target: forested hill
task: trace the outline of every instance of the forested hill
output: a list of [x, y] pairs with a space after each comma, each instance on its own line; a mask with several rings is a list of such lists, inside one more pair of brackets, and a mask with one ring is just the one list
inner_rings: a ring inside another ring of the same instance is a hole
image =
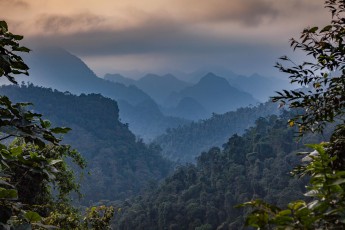
[[279, 112], [277, 105], [269, 102], [253, 107], [242, 108], [223, 114], [215, 114], [209, 119], [196, 122], [173, 129], [168, 129], [167, 133], [156, 138], [154, 142], [160, 145], [163, 150], [163, 154], [174, 161], [187, 162], [194, 162], [195, 158], [203, 151], [205, 151], [214, 146], [220, 146], [227, 141], [230, 136], [234, 134], [242, 134], [244, 130], [254, 125], [255, 120], [261, 117], [265, 117], [272, 114], [278, 114]]
[[4, 86], [0, 87], [0, 95], [6, 95], [12, 100], [16, 102], [32, 102], [34, 105], [33, 109], [38, 112], [44, 114], [44, 118], [51, 120], [53, 125], [66, 126], [72, 128], [71, 132], [65, 136], [64, 142], [70, 144], [75, 148], [81, 152], [88, 162], [88, 170], [92, 175], [85, 174], [82, 189], [87, 203], [104, 199], [113, 200], [127, 198], [141, 191], [147, 184], [153, 180], [159, 180], [165, 177], [171, 168], [171, 164], [166, 160], [162, 158], [159, 148], [153, 145], [149, 146], [140, 141], [137, 141], [135, 135], [129, 131], [127, 125], [123, 124], [119, 121], [119, 110], [116, 102], [97, 94], [75, 96], [68, 93], [62, 93], [55, 90], [29, 85], [22, 85], [21, 87], [15, 86]]
[[[275, 114], [267, 118], [261, 118], [257, 120], [254, 127], [248, 129], [243, 136], [234, 135], [223, 145], [223, 149], [214, 147], [207, 152], [203, 152], [197, 159], [197, 165], [189, 164], [179, 167], [172, 176], [168, 177], [163, 184], [130, 202], [124, 203], [120, 214], [116, 218], [115, 228], [123, 230], [146, 229], [156, 230], [163, 229], [179, 230], [190, 229], [205, 229], [212, 230], [243, 229], [244, 210], [235, 208], [236, 205], [250, 200], [259, 198], [279, 206], [283, 205], [292, 200], [300, 199], [305, 189], [305, 181], [291, 178], [289, 172], [301, 161], [296, 154], [297, 150], [305, 150], [302, 141], [296, 142], [295, 131], [286, 124], [287, 118], [280, 119]], [[320, 141], [317, 136], [309, 136], [307, 142], [314, 143]]]

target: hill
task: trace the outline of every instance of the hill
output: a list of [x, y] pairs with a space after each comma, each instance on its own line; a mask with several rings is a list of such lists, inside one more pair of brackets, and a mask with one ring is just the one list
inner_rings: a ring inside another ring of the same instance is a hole
[[158, 147], [154, 145], [146, 145], [141, 141], [136, 139], [135, 135], [129, 130], [127, 125], [119, 122], [119, 110], [116, 102], [99, 94], [95, 94], [75, 96], [69, 93], [64, 93], [49, 89], [30, 85], [22, 85], [21, 87], [15, 86], [4, 86], [0, 87], [0, 95], [6, 95], [16, 102], [31, 101], [34, 105], [34, 110], [45, 115], [52, 122], [54, 126], [66, 126], [72, 128], [72, 131], [65, 136], [64, 142], [71, 145], [83, 154], [89, 164], [87, 169], [91, 174], [85, 174], [82, 184], [82, 191], [85, 195], [84, 200], [88, 203], [100, 200], [111, 200], [124, 199], [139, 193], [151, 182], [164, 178], [171, 171], [171, 163], [163, 158]]
[[129, 79], [117, 74], [106, 74], [104, 78], [111, 81], [125, 84], [126, 85], [134, 85], [145, 92], [159, 104], [164, 106], [164, 102], [167, 97], [173, 92], [178, 92], [190, 85], [192, 85], [184, 81], [177, 79], [174, 75], [168, 74], [161, 76], [154, 74], [148, 74], [141, 78], [137, 80]]
[[120, 113], [121, 121], [129, 124], [129, 129], [135, 133], [138, 137], [143, 139], [146, 142], [150, 142], [158, 136], [165, 132], [168, 128], [176, 128], [182, 125], [189, 124], [191, 121], [175, 117], [167, 116], [163, 114], [157, 104], [151, 100], [147, 100], [140, 103], [134, 106], [125, 101], [119, 101]]
[[213, 146], [220, 146], [227, 141], [228, 138], [234, 134], [242, 134], [247, 129], [254, 125], [255, 120], [261, 117], [265, 117], [272, 114], [278, 114], [279, 112], [276, 104], [270, 103], [266, 103], [253, 107], [242, 108], [223, 114], [214, 114], [211, 118], [197, 122], [193, 122], [189, 124], [172, 129], [169, 129], [166, 134], [164, 134], [156, 138], [154, 142], [161, 146], [163, 150], [163, 154], [174, 161], [187, 162], [194, 162], [195, 158], [203, 151], [207, 150]]
[[149, 96], [139, 89], [133, 86], [128, 87], [122, 84], [106, 81], [96, 76], [94, 72], [79, 58], [60, 48], [52, 47], [48, 47], [44, 48], [35, 49], [25, 60], [30, 67], [30, 78], [25, 78], [22, 80], [27, 80], [36, 85], [56, 89], [63, 92], [68, 91], [74, 94], [89, 93], [100, 93], [104, 96], [117, 100], [125, 100], [134, 105], [145, 100], [150, 100]]
[[124, 77], [123, 75], [119, 74], [111, 74], [107, 73], [109, 74], [105, 74], [104, 79], [112, 82], [119, 83], [123, 84], [127, 86], [131, 85], [135, 85], [136, 81], [136, 80]]
[[[30, 78], [22, 78], [22, 80], [28, 80], [36, 85], [52, 88], [63, 92], [67, 91], [73, 94], [90, 93], [99, 93], [106, 97], [119, 101], [126, 102], [119, 104], [120, 111], [126, 111], [128, 106], [121, 108], [122, 105], [129, 105], [134, 108], [136, 113], [126, 113], [125, 118], [120, 113], [120, 118], [130, 125], [132, 131], [142, 130], [144, 132], [136, 132], [135, 134], [140, 136], [146, 140], [152, 139], [157, 135], [163, 133], [168, 127], [176, 127], [181, 124], [187, 123], [181, 119], [172, 119], [165, 117], [162, 113], [158, 119], [165, 121], [161, 123], [156, 123], [152, 118], [153, 116], [149, 112], [154, 110], [156, 106], [151, 97], [133, 85], [126, 86], [123, 84], [111, 82], [97, 77], [89, 67], [79, 58], [60, 48], [49, 47], [45, 48], [35, 49], [25, 60], [30, 67]], [[142, 102], [154, 107], [146, 110], [140, 110]], [[151, 133], [150, 130], [156, 130]]]
[[207, 118], [211, 115], [210, 114], [201, 104], [194, 99], [190, 97], [183, 97], [179, 102], [176, 107], [172, 108], [162, 108], [163, 113], [166, 114], [170, 115], [174, 117], [179, 117], [184, 118], [190, 120], [198, 120]]
[[[301, 160], [294, 152], [304, 150], [302, 141], [295, 143], [294, 130], [286, 126], [286, 114], [281, 119], [274, 115], [267, 118], [260, 118], [255, 122], [255, 126], [247, 130], [242, 136], [234, 135], [224, 144], [222, 149], [214, 147], [198, 156], [196, 165], [188, 164], [180, 167], [160, 185], [159, 185], [137, 198], [122, 204], [121, 211], [115, 222], [114, 227], [121, 230], [134, 229], [177, 229], [219, 229], [243, 229], [245, 211], [234, 206], [247, 201], [259, 198], [279, 206], [285, 205], [291, 200], [301, 199], [305, 190], [306, 180], [292, 179], [289, 173]], [[320, 141], [320, 138], [315, 137], [314, 141]]]
[[249, 94], [239, 90], [233, 87], [229, 84], [227, 80], [212, 73], [208, 73], [196, 84], [192, 86], [186, 88], [182, 90], [177, 94], [172, 94], [168, 100], [166, 101], [165, 105], [171, 107], [175, 107], [182, 98], [189, 97], [195, 99], [199, 103], [210, 113], [223, 113], [237, 109], [237, 108], [247, 106], [251, 104], [255, 105], [257, 101]]
[[274, 95], [276, 91], [278, 91], [282, 89], [286, 89], [288, 87], [293, 88], [289, 83], [288, 85], [288, 80], [284, 80], [277, 77], [276, 78], [270, 77], [272, 78], [262, 76], [258, 74], [254, 74], [250, 76], [237, 75], [239, 76], [233, 77], [228, 77], [227, 79], [230, 83], [231, 85], [244, 91], [250, 93], [256, 98], [263, 102], [268, 100], [270, 96]]

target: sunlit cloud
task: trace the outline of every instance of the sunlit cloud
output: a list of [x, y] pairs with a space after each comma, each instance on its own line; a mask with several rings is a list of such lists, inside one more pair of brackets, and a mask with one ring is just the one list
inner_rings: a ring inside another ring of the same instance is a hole
[[91, 31], [100, 26], [106, 19], [90, 13], [81, 13], [74, 15], [47, 15], [49, 14], [39, 16], [35, 23], [41, 30], [45, 34], [62, 34], [75, 33], [83, 31]]
[[[0, 6], [6, 5], [7, 9], [2, 16], [7, 20], [15, 33], [24, 34], [26, 43], [38, 46], [43, 45], [60, 46], [89, 61], [97, 70], [107, 65], [99, 60], [115, 60], [127, 67], [138, 65], [143, 66], [140, 61], [145, 55], [151, 68], [154, 68], [154, 60], [158, 58], [157, 67], [168, 66], [178, 66], [214, 64], [230, 62], [239, 67], [241, 62], [246, 63], [249, 59], [254, 63], [249, 63], [253, 72], [271, 68], [275, 59], [284, 54], [284, 49], [288, 49], [288, 39], [298, 36], [301, 30], [308, 25], [323, 24], [330, 19], [327, 11], [323, 7], [323, 1], [307, 0], [191, 0], [147, 0], [143, 1], [135, 0], [76, 0], [72, 1], [62, 0], [0, 0]], [[261, 59], [255, 62], [254, 58]]]

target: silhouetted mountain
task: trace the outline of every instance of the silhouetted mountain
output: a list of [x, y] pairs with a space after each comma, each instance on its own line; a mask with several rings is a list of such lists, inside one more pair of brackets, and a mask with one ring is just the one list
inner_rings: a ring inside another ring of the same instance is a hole
[[46, 48], [34, 49], [28, 58], [25, 60], [30, 67], [30, 77], [22, 80], [27, 80], [39, 86], [50, 87], [63, 91], [68, 91], [75, 94], [86, 93], [100, 93], [105, 96], [117, 100], [125, 100], [134, 105], [142, 101], [151, 99], [151, 98], [142, 91], [134, 86], [128, 87], [122, 84], [109, 82], [96, 76], [81, 59], [60, 48], [54, 48], [50, 47]]
[[188, 83], [178, 79], [174, 76], [170, 74], [165, 75], [161, 76], [154, 74], [148, 74], [138, 80], [129, 79], [122, 76], [118, 74], [107, 74], [104, 78], [111, 81], [125, 84], [126, 85], [134, 85], [138, 87], [138, 88], [142, 90], [150, 96], [158, 103], [164, 106], [164, 100], [173, 92], [177, 92], [191, 85]]
[[201, 104], [194, 99], [190, 97], [185, 97], [180, 100], [178, 104], [175, 108], [165, 109], [163, 109], [164, 114], [168, 114], [175, 117], [179, 117], [184, 118], [190, 120], [196, 120], [203, 119], [207, 118], [210, 114]]
[[223, 113], [234, 110], [240, 107], [247, 106], [251, 104], [256, 104], [257, 101], [249, 94], [239, 90], [231, 86], [227, 80], [221, 77], [217, 76], [212, 73], [208, 73], [195, 85], [184, 89], [177, 94], [170, 96], [165, 105], [172, 107], [176, 106], [175, 102], [179, 102], [182, 98], [186, 97], [190, 97], [194, 99], [200, 103], [207, 111], [217, 113]]
[[[133, 85], [127, 86], [123, 84], [111, 82], [98, 77], [94, 74], [82, 60], [62, 49], [58, 48], [45, 48], [41, 49], [36, 49], [25, 59], [30, 68], [30, 77], [21, 79], [32, 82], [36, 85], [53, 88], [62, 91], [68, 91], [74, 94], [87, 93], [100, 93], [104, 96], [108, 97], [117, 101], [123, 101], [119, 105], [122, 119], [129, 124], [132, 131], [142, 130], [135, 134], [140, 136], [146, 140], [151, 138], [164, 132], [167, 127], [176, 127], [180, 124], [185, 124], [186, 122], [180, 119], [167, 118], [161, 113], [155, 119], [159, 121], [165, 121], [160, 123], [155, 123], [151, 112], [155, 110], [157, 106], [151, 97]], [[128, 106], [120, 107], [127, 104], [136, 111], [133, 113], [126, 113]], [[143, 111], [141, 103], [146, 102], [146, 109]], [[156, 130], [151, 134], [150, 130]], [[121, 78], [118, 74], [117, 78]], [[140, 107], [136, 108], [137, 104]], [[154, 108], [147, 108], [151, 106]]]
[[186, 82], [180, 80], [173, 76], [174, 75], [169, 74], [162, 76], [160, 76], [152, 74], [148, 74], [142, 78], [137, 81], [137, 87], [141, 89], [149, 95], [160, 104], [162, 104], [167, 97], [173, 92], [177, 92], [181, 90], [190, 85]]
[[227, 79], [235, 78], [239, 75], [230, 70], [221, 66], [210, 66], [202, 69], [199, 69], [195, 71], [188, 74], [183, 75], [184, 79], [189, 82], [196, 83], [200, 81], [204, 76], [211, 72], [212, 73], [218, 76], [221, 76]]
[[179, 118], [167, 116], [164, 116], [157, 105], [151, 100], [147, 100], [134, 106], [125, 101], [119, 101], [120, 113], [121, 121], [125, 123], [129, 123], [129, 129], [147, 142], [152, 140], [163, 133], [169, 128], [175, 128], [180, 126], [186, 124], [190, 123], [190, 121]]
[[272, 78], [265, 77], [258, 74], [254, 74], [248, 77], [246, 76], [239, 76], [235, 77], [227, 78], [231, 85], [251, 94], [256, 98], [263, 102], [268, 100], [270, 96], [273, 96], [275, 91], [279, 91], [279, 90], [288, 88], [292, 88], [290, 84], [288, 84], [288, 81], [279, 78], [275, 78], [271, 77]]
[[120, 74], [106, 74], [104, 77], [104, 79], [110, 81], [123, 84], [127, 86], [131, 85], [135, 85], [136, 84], [136, 80], [128, 78], [125, 77]]

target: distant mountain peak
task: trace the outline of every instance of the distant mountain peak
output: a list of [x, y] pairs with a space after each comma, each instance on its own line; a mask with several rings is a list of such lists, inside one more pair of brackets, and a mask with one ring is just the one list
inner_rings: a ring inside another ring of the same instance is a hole
[[198, 83], [198, 85], [207, 85], [212, 86], [216, 85], [223, 86], [230, 86], [230, 85], [226, 79], [216, 75], [214, 73], [210, 72], [203, 77], [202, 77]]
[[176, 79], [178, 80], [175, 76], [169, 73], [162, 76], [165, 78]]

